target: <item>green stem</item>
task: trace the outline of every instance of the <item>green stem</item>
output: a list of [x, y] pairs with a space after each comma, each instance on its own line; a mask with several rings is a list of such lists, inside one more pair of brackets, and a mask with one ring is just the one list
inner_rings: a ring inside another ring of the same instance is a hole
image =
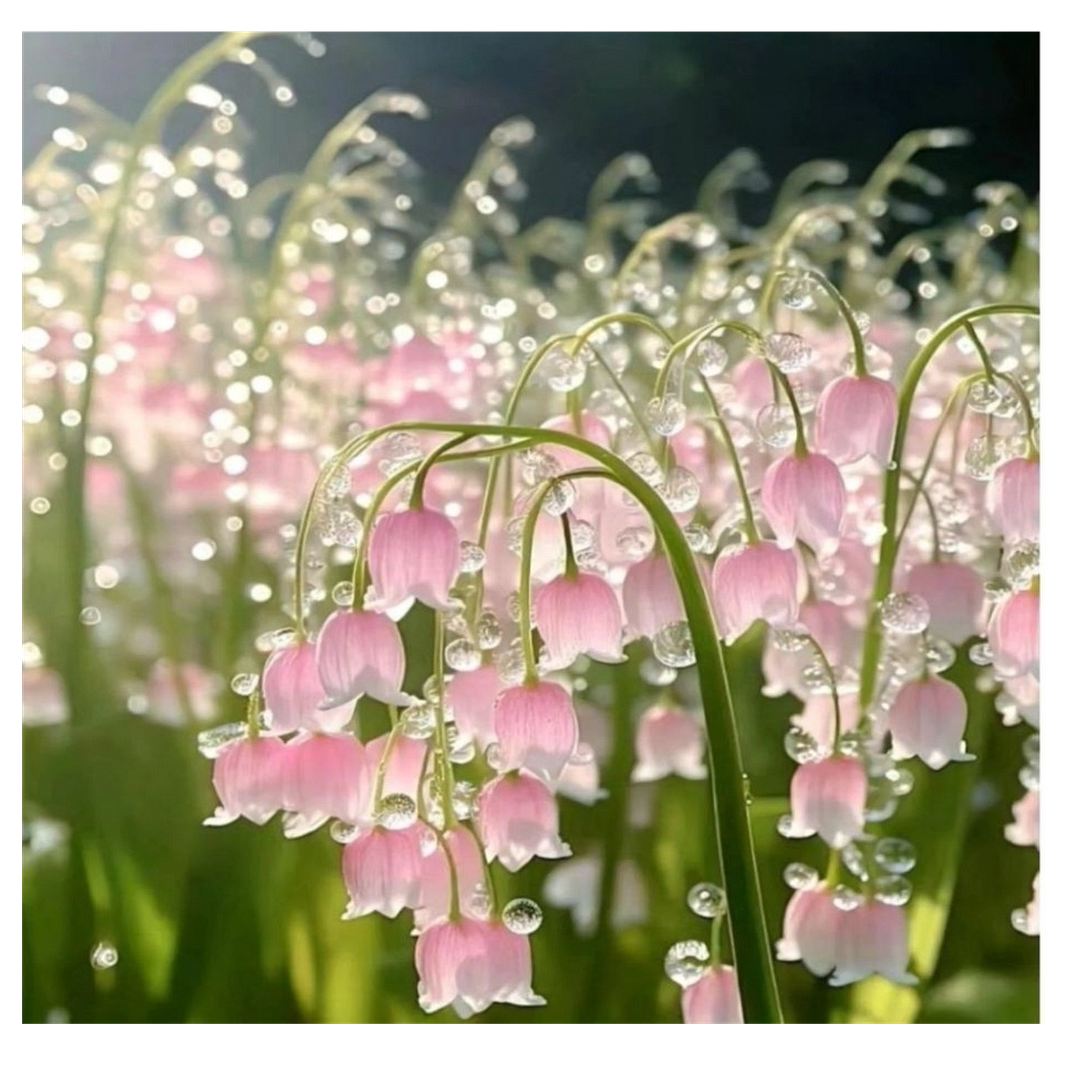
[[380, 437], [397, 430], [407, 430], [537, 439], [577, 451], [611, 472], [609, 478], [637, 499], [652, 520], [665, 548], [684, 604], [696, 657], [705, 717], [718, 851], [723, 879], [726, 884], [740, 994], [747, 1023], [783, 1023], [772, 961], [772, 943], [765, 915], [755, 855], [748, 803], [748, 779], [744, 770], [723, 645], [719, 641], [708, 596], [700, 580], [695, 557], [675, 517], [658, 494], [616, 454], [579, 437], [556, 431], [510, 425], [457, 424], [427, 422], [394, 424], [377, 430], [374, 435]]
[[816, 282], [834, 301], [847, 327], [853, 345], [855, 372], [858, 377], [862, 378], [868, 375], [866, 357], [865, 342], [853, 309], [841, 292], [824, 273], [814, 268], [808, 268], [797, 273]]
[[901, 470], [906, 432], [917, 388], [922, 375], [941, 347], [958, 331], [978, 319], [999, 315], [1038, 317], [1038, 308], [1028, 304], [994, 303], [973, 308], [950, 319], [937, 330], [920, 350], [907, 370], [898, 397], [898, 414], [890, 464], [884, 475], [883, 512], [883, 530], [877, 572], [869, 606], [860, 680], [860, 709], [865, 713], [873, 701], [883, 633], [877, 616], [879, 606], [891, 590], [894, 572], [899, 550], [898, 518]]

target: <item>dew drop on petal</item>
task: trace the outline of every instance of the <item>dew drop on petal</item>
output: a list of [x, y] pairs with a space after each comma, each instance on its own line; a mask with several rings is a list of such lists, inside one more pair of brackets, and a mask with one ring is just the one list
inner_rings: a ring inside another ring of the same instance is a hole
[[418, 815], [418, 808], [414, 799], [404, 793], [392, 793], [384, 797], [377, 808], [376, 817], [377, 823], [387, 830], [396, 831], [407, 829], [416, 822]]
[[880, 616], [882, 624], [887, 630], [900, 634], [919, 634], [926, 630], [930, 622], [930, 609], [925, 599], [912, 593], [901, 592], [889, 594], [880, 604]]
[[796, 862], [788, 865], [784, 871], [784, 879], [786, 884], [795, 891], [808, 890], [814, 888], [820, 879], [817, 870], [805, 864]]

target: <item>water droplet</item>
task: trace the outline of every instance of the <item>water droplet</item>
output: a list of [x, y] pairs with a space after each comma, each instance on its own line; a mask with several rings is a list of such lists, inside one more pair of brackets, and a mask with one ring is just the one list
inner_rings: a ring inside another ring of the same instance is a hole
[[552, 517], [557, 517], [565, 513], [572, 508], [576, 499], [576, 489], [572, 481], [559, 479], [551, 482], [547, 488], [543, 497], [543, 510]]
[[339, 844], [348, 844], [357, 838], [361, 831], [359, 826], [353, 823], [341, 820], [336, 820], [331, 824], [329, 832], [332, 839]]
[[715, 338], [707, 337], [697, 345], [692, 356], [692, 361], [696, 366], [698, 371], [705, 377], [715, 377], [723, 373], [729, 361], [729, 356], [724, 346]]
[[118, 961], [118, 950], [110, 941], [100, 941], [93, 948], [90, 955], [90, 962], [93, 968], [100, 970], [105, 970], [114, 967]]
[[1019, 772], [1019, 778], [1025, 789], [1032, 791], [1039, 790], [1040, 784], [1040, 771], [1038, 766], [1029, 763], [1023, 766]]
[[462, 541], [460, 547], [460, 570], [464, 573], [477, 573], [484, 568], [486, 560], [485, 549], [476, 544], [468, 541]]
[[686, 426], [688, 411], [686, 406], [676, 395], [668, 394], [662, 397], [653, 397], [646, 406], [645, 417], [652, 428], [659, 436], [668, 437], [678, 434]]
[[792, 727], [786, 734], [784, 740], [784, 750], [790, 758], [800, 765], [818, 760], [825, 756], [825, 752], [812, 734], [798, 727]]
[[97, 625], [101, 620], [101, 612], [96, 606], [87, 606], [81, 610], [79, 617], [80, 622], [84, 625], [89, 626]]
[[819, 880], [819, 874], [815, 869], [805, 864], [796, 862], [788, 865], [785, 869], [783, 874], [786, 884], [794, 890], [801, 891], [812, 889], [816, 886]]
[[970, 477], [979, 480], [988, 480], [996, 467], [1005, 457], [1007, 450], [1005, 440], [998, 436], [989, 436], [984, 435], [973, 438], [965, 453], [965, 470]]
[[452, 791], [452, 804], [455, 815], [462, 821], [472, 818], [476, 810], [477, 786], [469, 781], [459, 781], [454, 784]]
[[996, 385], [988, 380], [982, 380], [971, 386], [968, 394], [967, 405], [975, 412], [985, 414], [995, 412], [1002, 400], [1003, 395]]
[[541, 363], [542, 375], [552, 390], [562, 393], [573, 391], [583, 385], [587, 372], [587, 366], [581, 356], [574, 356], [564, 350], [556, 348], [549, 352]]
[[811, 279], [804, 276], [786, 278], [780, 294], [781, 303], [790, 310], [803, 311], [812, 309], [815, 303]]
[[387, 437], [381, 444], [384, 455], [384, 460], [400, 467], [419, 460], [423, 457], [423, 451], [416, 436], [408, 432], [395, 432]]
[[982, 641], [974, 644], [970, 647], [968, 655], [972, 663], [978, 666], [990, 666], [993, 662], [993, 651], [988, 641]]
[[1022, 745], [1022, 751], [1027, 763], [1038, 766], [1040, 758], [1040, 738], [1038, 734], [1032, 734], [1025, 739]]
[[855, 843], [848, 843], [841, 851], [841, 858], [846, 869], [859, 880], [864, 882], [869, 880], [869, 874], [866, 857], [860, 848]]
[[874, 885], [874, 897], [883, 903], [893, 906], [902, 906], [907, 903], [912, 894], [912, 885], [905, 877], [898, 875], [891, 875], [877, 879]]
[[796, 374], [810, 365], [813, 359], [813, 353], [809, 344], [799, 335], [791, 333], [773, 333], [768, 336], [765, 343], [767, 357], [783, 374]]
[[502, 639], [502, 629], [497, 616], [493, 610], [487, 609], [478, 618], [475, 630], [476, 642], [482, 650], [490, 650], [498, 647]]
[[668, 686], [675, 682], [678, 676], [677, 670], [662, 663], [652, 657], [647, 657], [641, 664], [639, 669], [642, 680], [649, 686], [659, 687]]
[[230, 686], [234, 693], [243, 697], [249, 697], [254, 693], [259, 683], [259, 675], [255, 673], [239, 673], [232, 678]]
[[376, 819], [378, 824], [389, 831], [397, 831], [407, 829], [418, 819], [418, 809], [415, 800], [406, 794], [400, 793], [392, 793], [384, 797], [377, 808]]
[[903, 874], [912, 870], [916, 864], [916, 854], [914, 846], [904, 839], [892, 837], [884, 837], [877, 842], [874, 848], [873, 857], [876, 864], [890, 874]]
[[352, 581], [341, 581], [334, 585], [331, 594], [333, 600], [336, 605], [343, 608], [351, 607], [354, 600], [354, 587]]
[[785, 814], [778, 819], [776, 828], [779, 835], [785, 838], [793, 838], [794, 822], [791, 814]]
[[511, 645], [496, 655], [496, 665], [501, 679], [508, 684], [519, 685], [524, 677], [525, 669], [524, 653], [519, 639], [515, 639]]
[[435, 710], [431, 703], [425, 701], [413, 704], [405, 708], [400, 715], [399, 722], [401, 733], [407, 738], [419, 741], [427, 740], [434, 732], [437, 718]]
[[1013, 909], [1010, 918], [1012, 927], [1019, 932], [1030, 936], [1034, 936], [1031, 930], [1027, 911], [1023, 908]]
[[533, 900], [526, 898], [518, 898], [508, 902], [505, 906], [502, 913], [502, 919], [504, 926], [514, 934], [525, 936], [535, 933], [541, 925], [543, 920], [543, 912], [540, 906]]
[[646, 451], [640, 451], [631, 455], [625, 460], [628, 466], [651, 486], [658, 487], [664, 480], [663, 470], [655, 457]]
[[696, 662], [696, 656], [691, 636], [689, 622], [681, 621], [664, 625], [652, 639], [651, 644], [657, 660], [671, 668], [683, 668], [691, 666]]
[[705, 943], [695, 940], [687, 940], [676, 943], [670, 947], [666, 954], [664, 964], [665, 972], [670, 979], [684, 989], [695, 984], [705, 975], [708, 967], [709, 951]]
[[912, 593], [900, 592], [890, 594], [882, 601], [879, 609], [882, 624], [887, 630], [900, 634], [919, 634], [926, 630], [930, 621], [930, 609], [925, 599]]
[[760, 410], [756, 419], [756, 428], [762, 440], [769, 446], [776, 449], [787, 449], [795, 444], [797, 429], [794, 414], [788, 403], [768, 403]]
[[352, 473], [347, 463], [338, 463], [331, 468], [326, 477], [323, 488], [326, 494], [332, 498], [343, 498], [351, 493], [352, 481]]
[[644, 525], [637, 525], [627, 527], [618, 533], [616, 539], [616, 546], [621, 554], [632, 559], [642, 558], [650, 552], [654, 544], [654, 535], [651, 527]]
[[942, 639], [933, 638], [926, 641], [925, 652], [926, 667], [932, 672], [939, 673], [950, 668], [956, 662], [956, 650], [952, 645]]
[[894, 783], [885, 776], [869, 778], [867, 800], [865, 806], [864, 815], [867, 822], [876, 823], [888, 820], [895, 813], [897, 802]]
[[198, 751], [205, 757], [211, 760], [219, 756], [224, 749], [244, 736], [246, 732], [246, 725], [242, 723], [231, 723], [200, 732], [196, 737]]
[[701, 490], [700, 483], [694, 474], [679, 465], [671, 469], [666, 478], [659, 486], [658, 490], [666, 506], [675, 513], [684, 513], [693, 510], [700, 500]]
[[726, 896], [724, 890], [716, 884], [704, 882], [697, 884], [690, 889], [687, 895], [687, 905], [693, 913], [703, 918], [712, 919], [721, 914], [726, 908]]
[[466, 907], [470, 914], [479, 919], [486, 919], [490, 917], [492, 908], [492, 896], [484, 884], [478, 883], [474, 888], [467, 902]]
[[276, 650], [286, 648], [292, 645], [297, 641], [298, 635], [295, 627], [289, 626], [269, 633], [268, 638], [271, 648]]
[[861, 895], [849, 887], [842, 884], [834, 888], [832, 894], [832, 904], [841, 911], [852, 911], [858, 908], [863, 902]]
[[464, 638], [458, 638], [447, 645], [445, 651], [445, 657], [447, 665], [456, 672], [467, 672], [474, 671], [480, 667], [482, 662], [482, 654], [480, 649], [471, 642]]
[[438, 837], [434, 830], [430, 828], [424, 827], [419, 831], [419, 849], [422, 857], [431, 857], [439, 847], [439, 842]]
[[684, 527], [683, 533], [691, 550], [697, 553], [710, 553], [714, 547], [710, 530], [705, 526], [698, 523], [692, 523]]
[[1026, 590], [1040, 573], [1040, 544], [1031, 540], [1021, 540], [1005, 556], [1002, 567], [1004, 575], [1011, 587], [1017, 590]]
[[885, 774], [892, 786], [892, 791], [895, 796], [902, 797], [910, 793], [914, 788], [914, 775], [907, 768], [892, 768]]
[[810, 635], [802, 629], [782, 628], [775, 628], [770, 631], [770, 641], [779, 651], [787, 653], [795, 653], [807, 648], [810, 642]]

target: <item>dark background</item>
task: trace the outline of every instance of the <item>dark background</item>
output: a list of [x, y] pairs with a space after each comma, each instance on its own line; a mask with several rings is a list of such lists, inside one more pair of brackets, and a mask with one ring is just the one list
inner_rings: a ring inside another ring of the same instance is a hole
[[[421, 125], [382, 119], [379, 126], [401, 142], [424, 167], [433, 198], [445, 200], [490, 128], [513, 114], [533, 119], [541, 136], [522, 160], [532, 190], [524, 217], [581, 214], [588, 185], [605, 163], [627, 149], [646, 153], [661, 177], [665, 210], [686, 209], [706, 172], [734, 147], [750, 146], [759, 152], [775, 185], [793, 166], [813, 157], [833, 157], [850, 163], [853, 179], [862, 179], [896, 139], [911, 128], [958, 124], [974, 132], [973, 146], [922, 157], [951, 183], [940, 210], [956, 214], [970, 205], [970, 190], [984, 179], [1012, 180], [1034, 195], [1038, 189], [1038, 33], [330, 33], [317, 36], [328, 48], [318, 61], [284, 39], [261, 39], [255, 46], [291, 81], [300, 100], [291, 110], [274, 107], [256, 76], [233, 65], [213, 77], [214, 86], [236, 97], [257, 135], [249, 160], [253, 178], [298, 167], [331, 124], [369, 92], [387, 85], [419, 94], [431, 108], [432, 118]], [[37, 84], [56, 83], [88, 95], [125, 118], [133, 119], [154, 89], [178, 63], [214, 36], [201, 33], [30, 33], [24, 35], [24, 159], [29, 159], [62, 120], [60, 111], [31, 97]]]

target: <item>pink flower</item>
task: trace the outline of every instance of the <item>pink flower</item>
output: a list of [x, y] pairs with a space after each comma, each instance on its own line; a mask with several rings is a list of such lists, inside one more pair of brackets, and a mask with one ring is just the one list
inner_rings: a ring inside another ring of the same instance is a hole
[[446, 693], [446, 703], [452, 712], [459, 733], [473, 740], [481, 751], [496, 741], [494, 722], [494, 701], [504, 687], [495, 665], [487, 664], [472, 671], [456, 673], [450, 681]]
[[294, 838], [311, 833], [332, 817], [356, 824], [363, 819], [371, 799], [371, 769], [363, 745], [350, 734], [314, 734], [304, 733], [286, 745], [287, 753], [284, 758], [284, 807], [291, 813], [285, 828], [286, 837]]
[[374, 611], [384, 611], [397, 607], [413, 599], [438, 610], [449, 610], [449, 592], [457, 575], [460, 561], [460, 544], [456, 529], [450, 519], [436, 511], [423, 508], [408, 509], [382, 516], [375, 525], [370, 545], [369, 564], [375, 599], [369, 606]]
[[411, 699], [401, 689], [405, 671], [405, 654], [401, 636], [396, 624], [385, 615], [377, 612], [338, 610], [331, 614], [322, 627], [316, 642], [316, 660], [318, 675], [326, 696], [323, 709], [349, 704], [365, 694], [388, 704], [407, 705]]
[[730, 644], [741, 635], [759, 618], [774, 626], [791, 626], [797, 621], [799, 609], [798, 593], [798, 564], [794, 552], [769, 541], [761, 541], [721, 553], [713, 567], [712, 592], [718, 622], [726, 642]]
[[540, 1005], [545, 1003], [531, 988], [531, 953], [527, 938], [512, 933], [500, 923], [466, 917], [458, 920], [441, 920], [426, 927], [418, 938], [415, 958], [419, 981], [419, 1004], [428, 1014], [449, 1005], [463, 1018], [482, 1011], [497, 1001], [518, 1005]]
[[685, 612], [680, 592], [666, 557], [659, 553], [654, 553], [628, 567], [622, 587], [622, 598], [627, 620], [627, 639], [652, 638], [666, 625], [685, 620]]
[[[829, 601], [808, 601], [799, 608], [797, 623], [807, 630], [819, 646], [834, 669], [854, 660], [861, 637], [849, 621], [843, 608]], [[815, 656], [809, 646], [794, 652], [781, 650], [771, 641], [766, 644], [762, 664], [767, 683], [762, 692], [765, 696], [778, 697], [788, 692], [805, 700], [812, 696], [803, 679], [803, 672]]]
[[766, 471], [761, 492], [762, 506], [781, 548], [792, 548], [797, 539], [804, 541], [823, 557], [837, 551], [846, 499], [844, 484], [839, 470], [834, 462], [822, 454], [809, 453], [802, 456], [791, 454], [777, 460]]
[[986, 495], [986, 506], [992, 522], [1008, 545], [1025, 539], [1034, 540], [1039, 539], [1039, 503], [1040, 461], [1023, 458], [1013, 458], [997, 467], [988, 484]]
[[782, 961], [801, 961], [811, 973], [819, 977], [827, 975], [836, 967], [839, 947], [838, 938], [844, 931], [841, 921], [849, 913], [841, 911], [833, 902], [833, 892], [823, 883], [812, 888], [794, 892], [786, 908], [783, 925], [783, 936], [776, 944], [776, 957]]
[[451, 888], [450, 869], [444, 845], [449, 849], [453, 859], [458, 886], [458, 907], [466, 912], [473, 911], [474, 902], [479, 895], [488, 903], [485, 891], [484, 866], [477, 839], [466, 827], [457, 826], [447, 830], [442, 836], [442, 841], [422, 860], [419, 905], [415, 911], [415, 926], [420, 930], [438, 920], [446, 918], [450, 912]]
[[700, 723], [687, 713], [678, 709], [657, 705], [647, 710], [640, 719], [635, 738], [636, 763], [630, 778], [635, 782], [652, 781], [671, 775], [676, 775], [695, 780], [704, 778], [707, 774], [703, 759], [705, 744], [704, 731]]
[[[809, 694], [806, 699], [802, 713], [791, 717], [791, 723], [812, 735], [820, 747], [826, 750], [832, 747], [835, 741], [836, 717], [836, 707], [830, 693], [823, 694]], [[839, 705], [841, 734], [854, 730], [857, 725], [860, 713], [857, 693], [839, 694]]]
[[1040, 806], [1039, 790], [1030, 790], [1012, 806], [1013, 822], [1005, 827], [1004, 834], [1008, 841], [1019, 846], [1039, 846]]
[[488, 861], [498, 859], [510, 872], [515, 872], [536, 856], [548, 859], [564, 858], [572, 853], [558, 835], [559, 815], [555, 797], [545, 784], [525, 773], [503, 775], [486, 784], [477, 800], [477, 818]]
[[837, 936], [836, 965], [829, 982], [830, 986], [839, 987], [849, 985], [875, 974], [902, 985], [915, 985], [918, 980], [906, 970], [909, 956], [907, 917], [903, 908], [874, 900], [870, 900], [842, 914], [841, 931]]
[[892, 735], [892, 756], [898, 761], [918, 755], [930, 768], [938, 770], [951, 761], [972, 760], [964, 751], [963, 735], [967, 717], [967, 704], [963, 694], [957, 686], [937, 676], [930, 675], [904, 684], [888, 713], [888, 728]]
[[996, 607], [989, 622], [988, 638], [993, 654], [993, 665], [998, 674], [1009, 679], [1027, 675], [1039, 676], [1039, 631], [1040, 599], [1038, 591], [1030, 590], [1010, 595]]
[[803, 837], [817, 834], [832, 848], [842, 848], [851, 840], [862, 835], [868, 790], [868, 781], [864, 764], [858, 759], [835, 756], [818, 761], [808, 762], [798, 766], [793, 776], [791, 786], [792, 828], [789, 835]]
[[212, 782], [221, 804], [212, 816], [203, 823], [209, 825], [224, 825], [243, 817], [258, 825], [263, 825], [284, 806], [284, 764], [288, 751], [279, 738], [267, 737], [243, 738], [225, 747], [214, 760]]
[[616, 663], [625, 659], [621, 647], [623, 619], [617, 596], [613, 588], [600, 575], [584, 572], [558, 576], [535, 591], [535, 620], [537, 628], [547, 647], [550, 665], [557, 669], [568, 667], [582, 653], [603, 662]]
[[[570, 910], [576, 931], [583, 936], [591, 936], [595, 933], [600, 899], [602, 866], [598, 855], [586, 855], [572, 858], [555, 866], [545, 877], [543, 889], [544, 900], [556, 907]], [[616, 868], [614, 905], [611, 914], [611, 926], [617, 929], [643, 924], [647, 920], [648, 910], [646, 886], [639, 867], [633, 860], [623, 859]]]
[[382, 795], [405, 794], [418, 801], [418, 791], [429, 747], [425, 741], [411, 739], [398, 734], [387, 752], [387, 746], [390, 736], [385, 734], [369, 742], [365, 747], [366, 755], [372, 774], [374, 786], [379, 768], [383, 767]]
[[744, 1023], [735, 969], [727, 965], [710, 968], [702, 978], [682, 991], [681, 1002], [683, 1022], [687, 1024], [717, 1024]]
[[318, 672], [315, 644], [306, 641], [293, 644], [272, 653], [268, 658], [264, 667], [262, 684], [266, 705], [270, 715], [270, 730], [276, 734], [286, 734], [300, 729], [330, 732], [342, 730], [349, 722], [353, 711], [351, 702], [329, 710], [320, 708], [325, 696]]
[[825, 454], [839, 464], [854, 462], [867, 455], [883, 464], [889, 461], [897, 417], [897, 398], [895, 389], [888, 381], [870, 376], [845, 375], [836, 379], [825, 388], [818, 401], [815, 435], [817, 447]]
[[955, 562], [935, 561], [911, 567], [906, 578], [906, 590], [926, 600], [930, 610], [929, 633], [957, 645], [961, 644], [980, 630], [980, 615], [984, 600], [984, 593], [980, 576], [970, 567]]
[[392, 831], [377, 826], [346, 845], [343, 853], [342, 872], [350, 900], [343, 919], [352, 919], [377, 911], [389, 918], [394, 918], [405, 908], [415, 908], [419, 905], [422, 870], [421, 837], [430, 830], [419, 822], [404, 830]]
[[504, 771], [526, 768], [553, 785], [575, 750], [578, 742], [578, 723], [570, 694], [557, 683], [544, 681], [504, 689], [494, 702], [494, 726], [499, 749], [500, 769]]

